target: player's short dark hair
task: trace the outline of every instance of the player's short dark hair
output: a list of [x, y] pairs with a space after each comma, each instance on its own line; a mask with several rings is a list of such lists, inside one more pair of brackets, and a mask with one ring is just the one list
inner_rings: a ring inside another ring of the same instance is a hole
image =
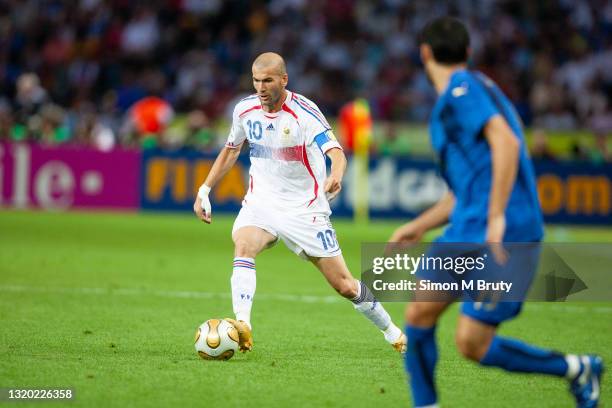
[[445, 16], [429, 21], [420, 32], [418, 37], [419, 45], [423, 44], [427, 44], [431, 47], [434, 58], [438, 63], [445, 64], [454, 64], [467, 62], [470, 42], [469, 34], [465, 25], [459, 20], [453, 17]]

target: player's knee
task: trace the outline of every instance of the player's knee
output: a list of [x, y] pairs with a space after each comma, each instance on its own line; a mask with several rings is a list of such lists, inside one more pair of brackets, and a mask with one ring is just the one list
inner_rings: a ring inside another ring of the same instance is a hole
[[485, 345], [481, 337], [467, 331], [459, 329], [455, 336], [455, 340], [457, 347], [459, 351], [465, 358], [478, 362], [483, 358], [486, 351], [484, 348]]
[[235, 256], [239, 257], [243, 257], [254, 258], [257, 254], [257, 249], [255, 245], [247, 239], [240, 238], [235, 240]]

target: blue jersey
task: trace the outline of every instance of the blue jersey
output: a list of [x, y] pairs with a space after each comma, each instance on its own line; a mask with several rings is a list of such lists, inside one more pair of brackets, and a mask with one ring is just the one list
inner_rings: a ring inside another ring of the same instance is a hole
[[490, 148], [483, 132], [485, 124], [495, 115], [502, 115], [521, 142], [517, 177], [506, 210], [506, 228], [504, 242], [527, 242], [540, 240], [543, 235], [543, 222], [538, 198], [534, 171], [528, 156], [521, 122], [512, 104], [495, 83], [481, 73], [465, 70], [457, 70], [451, 77], [447, 89], [440, 96], [432, 112], [430, 123], [431, 138], [433, 147], [438, 156], [441, 172], [456, 199], [456, 204], [450, 218], [450, 224], [439, 241], [456, 242], [483, 242], [485, 238], [489, 197], [492, 179], [492, 162]]

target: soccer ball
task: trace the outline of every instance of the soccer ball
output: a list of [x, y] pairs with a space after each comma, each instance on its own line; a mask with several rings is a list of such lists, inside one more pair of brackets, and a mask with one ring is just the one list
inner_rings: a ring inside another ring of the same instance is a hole
[[229, 360], [235, 353], [238, 349], [238, 333], [235, 327], [227, 321], [218, 319], [210, 319], [198, 327], [195, 336], [195, 349], [200, 357], [207, 360]]

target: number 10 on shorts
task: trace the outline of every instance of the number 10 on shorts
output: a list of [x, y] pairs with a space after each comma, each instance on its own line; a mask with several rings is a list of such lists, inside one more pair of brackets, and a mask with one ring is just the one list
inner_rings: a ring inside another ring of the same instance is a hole
[[325, 250], [332, 250], [336, 248], [338, 244], [336, 238], [336, 236], [333, 230], [329, 229], [317, 233], [317, 238], [321, 241], [322, 245]]

